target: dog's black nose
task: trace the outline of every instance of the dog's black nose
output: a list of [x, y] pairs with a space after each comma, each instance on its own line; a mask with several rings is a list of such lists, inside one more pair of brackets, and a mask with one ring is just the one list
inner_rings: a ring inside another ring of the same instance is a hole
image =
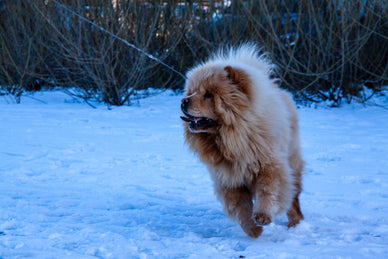
[[190, 103], [190, 99], [188, 98], [183, 98], [181, 102], [181, 109], [183, 112], [187, 112], [188, 107]]
[[182, 105], [188, 105], [190, 103], [190, 99], [188, 98], [183, 98], [181, 102], [182, 102]]

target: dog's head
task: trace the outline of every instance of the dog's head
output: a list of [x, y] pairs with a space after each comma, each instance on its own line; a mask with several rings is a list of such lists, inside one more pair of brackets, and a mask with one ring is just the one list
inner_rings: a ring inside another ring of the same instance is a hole
[[186, 96], [182, 99], [181, 108], [184, 115], [180, 118], [187, 123], [190, 131], [193, 133], [217, 133], [220, 127], [225, 126], [233, 126], [236, 122], [236, 118], [242, 115], [249, 107], [253, 97], [252, 92], [251, 82], [248, 74], [242, 69], [229, 66], [222, 67], [218, 66], [201, 66], [188, 73], [188, 78], [186, 82]]

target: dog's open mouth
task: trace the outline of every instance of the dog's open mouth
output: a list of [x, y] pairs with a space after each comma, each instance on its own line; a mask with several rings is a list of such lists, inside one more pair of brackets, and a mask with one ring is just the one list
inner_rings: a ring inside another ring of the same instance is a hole
[[213, 127], [214, 127], [218, 124], [215, 121], [209, 118], [203, 117], [194, 117], [187, 113], [183, 113], [186, 115], [180, 117], [183, 121], [188, 122], [189, 122], [189, 128], [193, 131], [197, 131], [197, 132], [206, 130], [207, 129]]

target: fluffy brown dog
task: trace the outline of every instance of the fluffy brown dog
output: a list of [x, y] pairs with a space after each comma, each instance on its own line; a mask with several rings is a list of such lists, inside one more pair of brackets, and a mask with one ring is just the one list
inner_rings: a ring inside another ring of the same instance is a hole
[[289, 220], [288, 227], [293, 227], [303, 219], [298, 197], [302, 190], [301, 177], [303, 162], [301, 156], [297, 112], [291, 96], [283, 90], [279, 89], [275, 81], [270, 78], [273, 66], [263, 55], [258, 55], [259, 49], [254, 44], [245, 44], [236, 49], [220, 52], [188, 72], [186, 84], [186, 97], [182, 99], [181, 109], [184, 114], [181, 118], [185, 121], [185, 138], [190, 147], [208, 167], [214, 182], [216, 194], [223, 204], [225, 212], [240, 224], [243, 230], [250, 236], [256, 238], [263, 232], [262, 226], [272, 222], [276, 214], [286, 211]]

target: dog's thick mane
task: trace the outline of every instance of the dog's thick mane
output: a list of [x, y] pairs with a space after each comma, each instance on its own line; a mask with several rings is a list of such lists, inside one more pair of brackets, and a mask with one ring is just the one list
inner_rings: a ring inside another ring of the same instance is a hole
[[[186, 142], [189, 144], [192, 151], [197, 152], [202, 161], [211, 166], [209, 168], [215, 178], [225, 186], [236, 187], [253, 177], [257, 176], [268, 164], [273, 153], [270, 139], [273, 137], [270, 131], [265, 128], [265, 125], [261, 125], [262, 132], [258, 132], [258, 127], [252, 127], [247, 123], [242, 121], [237, 123], [241, 123], [239, 128], [227, 127], [221, 126], [218, 134], [194, 134], [186, 131]], [[249, 175], [245, 174], [247, 171], [251, 173]], [[235, 172], [241, 172], [239, 175]], [[213, 168], [219, 168], [216, 170]]]
[[[276, 138], [276, 132], [273, 132], [272, 125], [267, 125], [268, 121], [261, 116], [267, 116], [273, 112], [266, 108], [268, 102], [273, 102], [271, 96], [277, 94], [277, 86], [274, 80], [269, 78], [273, 72], [274, 66], [267, 58], [265, 54], [257, 54], [261, 51], [255, 44], [245, 44], [237, 48], [230, 48], [222, 50], [214, 55], [207, 61], [200, 64], [188, 73], [189, 77], [199, 77], [203, 79], [214, 73], [216, 67], [219, 70], [229, 66], [237, 70], [241, 70], [249, 83], [252, 104], [247, 106], [245, 110], [240, 107], [236, 107], [235, 100], [224, 99], [225, 102], [231, 102], [231, 108], [234, 104], [235, 110], [227, 111], [229, 123], [220, 125], [219, 130], [217, 134], [194, 134], [186, 131], [187, 140], [192, 150], [198, 153], [202, 161], [210, 165], [209, 169], [213, 169], [213, 176], [218, 178], [217, 181], [233, 186], [243, 182], [245, 177], [254, 177], [254, 175], [259, 173], [271, 158], [273, 149], [274, 138]], [[237, 175], [236, 172], [246, 172], [251, 171], [250, 175], [242, 174]], [[219, 168], [218, 172], [214, 172], [214, 168]], [[256, 87], [259, 82], [263, 87]], [[278, 107], [283, 107], [280, 102]]]

